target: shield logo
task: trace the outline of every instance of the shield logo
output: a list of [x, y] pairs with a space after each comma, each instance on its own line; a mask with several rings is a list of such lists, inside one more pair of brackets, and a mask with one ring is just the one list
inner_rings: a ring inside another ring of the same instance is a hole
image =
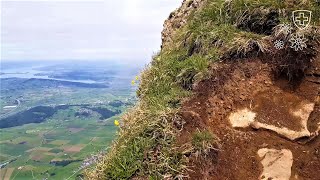
[[304, 29], [310, 25], [312, 15], [312, 11], [306, 10], [295, 10], [297, 11], [293, 11], [292, 14], [293, 22], [297, 28], [301, 30]]

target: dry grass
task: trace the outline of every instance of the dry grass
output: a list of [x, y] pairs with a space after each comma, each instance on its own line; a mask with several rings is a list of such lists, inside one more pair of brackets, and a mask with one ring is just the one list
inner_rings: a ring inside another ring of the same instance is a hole
[[212, 134], [208, 131], [199, 131], [199, 129], [197, 133], [196, 131], [192, 136], [192, 145], [193, 149], [192, 151], [198, 159], [200, 157], [205, 158], [210, 155], [210, 153], [214, 152], [218, 152], [220, 147], [219, 143], [219, 139]]
[[140, 104], [129, 112], [123, 117], [124, 124], [119, 131], [118, 138], [114, 143], [107, 156], [103, 157], [94, 169], [93, 171], [87, 171], [87, 177], [90, 179], [125, 179], [129, 177], [142, 176], [146, 176], [163, 179], [166, 176], [176, 177], [184, 173], [184, 168], [180, 165], [183, 161], [183, 157], [178, 155], [173, 144], [175, 135], [177, 130], [173, 127], [173, 123], [177, 117], [175, 115], [175, 111], [168, 109], [168, 111], [162, 112], [155, 114], [143, 108], [143, 105]]

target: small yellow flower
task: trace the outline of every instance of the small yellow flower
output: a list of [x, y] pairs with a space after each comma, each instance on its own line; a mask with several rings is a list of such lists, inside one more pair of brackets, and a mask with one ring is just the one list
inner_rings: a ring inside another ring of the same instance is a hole
[[135, 76], [135, 80], [138, 81], [139, 80], [139, 76]]
[[133, 85], [135, 85], [135, 80], [132, 80], [131, 83]]
[[114, 123], [115, 126], [119, 126], [120, 124], [118, 120], [115, 120]]

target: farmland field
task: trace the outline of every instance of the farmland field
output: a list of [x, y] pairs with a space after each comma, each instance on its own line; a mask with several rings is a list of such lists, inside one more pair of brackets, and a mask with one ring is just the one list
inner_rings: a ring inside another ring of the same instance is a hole
[[[64, 65], [44, 65], [40, 68], [18, 69], [2, 69], [1, 76], [0, 127], [0, 179], [13, 179], [17, 180], [34, 179], [76, 179], [81, 173], [83, 162], [92, 155], [106, 151], [114, 138], [118, 128], [112, 123], [128, 108], [135, 103], [135, 89], [130, 82], [139, 71], [139, 67], [133, 67], [106, 64], [92, 67], [78, 65], [76, 72], [73, 66]], [[11, 72], [18, 72], [16, 76]]]

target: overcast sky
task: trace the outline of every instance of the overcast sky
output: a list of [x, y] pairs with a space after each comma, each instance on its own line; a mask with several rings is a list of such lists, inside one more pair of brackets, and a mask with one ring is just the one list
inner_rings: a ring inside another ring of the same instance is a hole
[[173, 10], [180, 6], [182, 0], [118, 0], [90, 1], [39, 1], [5, 1], [1, 0], [1, 60], [73, 60], [77, 59], [86, 60], [120, 60], [149, 61], [153, 53], [159, 50], [161, 42], [161, 31], [163, 27], [163, 22]]

